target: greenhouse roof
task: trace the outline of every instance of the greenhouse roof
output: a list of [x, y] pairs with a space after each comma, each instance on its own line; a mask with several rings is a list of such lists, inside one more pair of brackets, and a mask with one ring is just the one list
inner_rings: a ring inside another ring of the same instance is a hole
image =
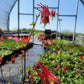
[[8, 27], [9, 23], [8, 19], [9, 20], [10, 13], [13, 7], [17, 0], [0, 0], [0, 28], [3, 30], [9, 30], [7, 29]]

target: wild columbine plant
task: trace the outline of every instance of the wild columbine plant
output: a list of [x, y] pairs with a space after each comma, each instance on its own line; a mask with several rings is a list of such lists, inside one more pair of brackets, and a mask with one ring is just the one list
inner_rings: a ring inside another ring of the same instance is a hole
[[41, 17], [40, 24], [43, 23], [45, 27], [48, 22], [49, 24], [49, 18], [50, 12], [48, 8], [48, 5], [47, 7], [41, 3], [36, 5], [40, 6], [42, 9], [41, 10], [37, 8], [38, 12], [39, 10], [41, 14]]
[[[54, 82], [59, 83], [58, 79], [57, 81], [57, 76], [56, 76], [49, 71], [41, 62], [37, 62], [39, 63], [36, 63], [36, 65], [33, 65], [33, 69], [37, 72], [41, 79], [43, 84], [50, 84], [50, 82]], [[37, 66], [42, 70], [43, 74], [40, 72], [36, 66]]]

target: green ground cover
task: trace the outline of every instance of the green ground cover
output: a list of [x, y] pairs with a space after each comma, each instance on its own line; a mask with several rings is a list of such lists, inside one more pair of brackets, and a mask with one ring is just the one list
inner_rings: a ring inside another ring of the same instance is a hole
[[[84, 84], [84, 58], [83, 54], [79, 54], [82, 53], [83, 53], [84, 49], [84, 47], [78, 44], [76, 44], [68, 43], [63, 40], [57, 41], [58, 40], [53, 40], [53, 41], [51, 44], [49, 40], [48, 43], [48, 44], [43, 52], [43, 54], [39, 53], [38, 57], [37, 58], [37, 64], [39, 60], [51, 73], [52, 73], [57, 76], [58, 81], [59, 79], [60, 84]], [[31, 74], [33, 75], [33, 80], [35, 84], [40, 84], [42, 81], [43, 80], [39, 78], [40, 75], [35, 71], [32, 69], [28, 67], [26, 69], [27, 73], [25, 74], [29, 75], [28, 72], [28, 71], [30, 72], [31, 70]], [[42, 73], [43, 73], [41, 69], [37, 66], [37, 69]], [[43, 44], [44, 48], [45, 47], [45, 43], [47, 43], [46, 40]], [[69, 52], [73, 52], [75, 54], [69, 54]], [[51, 82], [53, 83], [49, 83], [52, 84], [58, 84], [54, 82]], [[26, 78], [27, 80], [29, 79], [27, 78]]]
[[5, 39], [2, 41], [0, 41], [1, 42], [0, 45], [0, 55], [4, 56], [12, 53], [13, 51], [18, 49], [18, 47], [22, 47], [26, 45], [19, 42], [15, 42], [14, 40]]

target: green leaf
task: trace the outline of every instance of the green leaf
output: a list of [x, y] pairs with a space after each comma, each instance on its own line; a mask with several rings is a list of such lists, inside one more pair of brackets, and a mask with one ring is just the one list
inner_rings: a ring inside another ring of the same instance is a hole
[[33, 21], [32, 24], [29, 25], [32, 26], [34, 25], [34, 23]]

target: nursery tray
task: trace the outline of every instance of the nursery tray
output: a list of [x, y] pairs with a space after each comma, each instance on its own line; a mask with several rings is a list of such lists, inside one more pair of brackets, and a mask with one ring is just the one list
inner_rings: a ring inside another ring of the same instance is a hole
[[14, 50], [11, 54], [7, 55], [6, 54], [3, 58], [3, 60], [1, 65], [3, 65], [7, 62], [5, 61], [10, 61], [11, 59], [11, 55], [14, 55], [14, 53], [16, 58], [18, 55], [19, 54], [21, 54], [21, 50], [26, 50], [31, 48], [32, 46], [33, 48], [33, 43], [29, 43], [27, 46], [20, 49]]

